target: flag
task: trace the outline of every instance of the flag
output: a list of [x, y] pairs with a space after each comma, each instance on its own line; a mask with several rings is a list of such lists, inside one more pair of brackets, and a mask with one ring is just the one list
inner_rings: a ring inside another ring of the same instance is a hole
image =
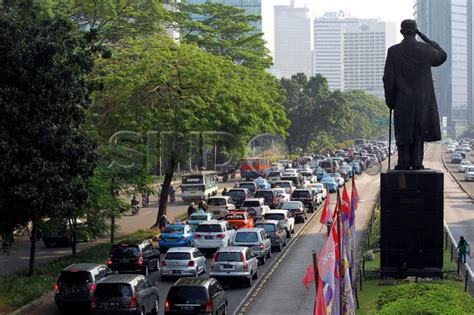
[[355, 217], [355, 211], [357, 208], [359, 200], [359, 195], [356, 186], [355, 181], [353, 176], [352, 181], [351, 200], [350, 217], [349, 222], [349, 226], [352, 227], [354, 223]]
[[324, 225], [328, 222], [332, 221], [332, 216], [330, 208], [329, 209], [330, 203], [330, 195], [328, 191], [327, 192], [327, 196], [324, 204], [322, 213], [320, 218], [320, 222], [323, 226]]
[[326, 315], [327, 313], [327, 308], [326, 303], [324, 297], [323, 287], [323, 283], [320, 277], [318, 279], [318, 289], [315, 301], [313, 315]]
[[347, 192], [346, 186], [344, 185], [341, 202], [341, 211], [342, 221], [344, 222], [350, 219], [351, 212], [350, 205], [350, 201], [349, 196]]
[[307, 266], [306, 273], [302, 280], [302, 282], [306, 288], [307, 289], [309, 290], [309, 282], [315, 281], [314, 272], [314, 266], [312, 262]]
[[[319, 274], [323, 283], [323, 288], [326, 305], [330, 304], [334, 291], [335, 276], [334, 274], [336, 259], [336, 251], [334, 239], [332, 235], [326, 240], [318, 255], [317, 260]], [[331, 229], [331, 235], [333, 233], [334, 229]]]
[[341, 308], [342, 306], [342, 314], [348, 315], [355, 314], [354, 300], [352, 288], [352, 284], [349, 266], [347, 259], [347, 257], [341, 261], [343, 262], [343, 272], [344, 272], [342, 280], [342, 303]]

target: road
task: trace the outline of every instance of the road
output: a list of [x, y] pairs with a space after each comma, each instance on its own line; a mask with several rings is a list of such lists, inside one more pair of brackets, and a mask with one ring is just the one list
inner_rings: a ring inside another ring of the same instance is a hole
[[[119, 227], [117, 234], [118, 236], [131, 233], [141, 229], [148, 229], [156, 220], [158, 209], [157, 196], [151, 196], [149, 207], [140, 209], [139, 215], [135, 216], [125, 215], [117, 223]], [[0, 252], [0, 274], [7, 274], [28, 268], [30, 244], [28, 237], [22, 237], [17, 239], [15, 248], [9, 253]], [[70, 247], [52, 248], [46, 248], [42, 241], [37, 242], [36, 260], [36, 264], [42, 264], [60, 257], [70, 255], [71, 251]], [[175, 217], [185, 212], [188, 205], [181, 201], [180, 194], [177, 194], [177, 203], [169, 206], [167, 216], [170, 221], [174, 221]], [[109, 238], [105, 238], [91, 242], [78, 244], [78, 251], [86, 249], [95, 245], [99, 242], [108, 242]], [[235, 180], [230, 180], [226, 183], [219, 183], [219, 192], [226, 187], [229, 189], [234, 186]], [[130, 199], [129, 197], [125, 196], [125, 199]]]

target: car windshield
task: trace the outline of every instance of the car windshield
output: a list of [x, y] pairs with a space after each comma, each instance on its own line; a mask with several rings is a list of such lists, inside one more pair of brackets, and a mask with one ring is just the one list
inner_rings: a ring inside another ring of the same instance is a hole
[[92, 277], [90, 273], [85, 271], [62, 271], [58, 279], [58, 283], [64, 285], [68, 286], [75, 285], [79, 285], [89, 283], [93, 282], [92, 281]]
[[469, 165], [472, 163], [469, 161], [462, 161], [462, 165]]
[[258, 237], [256, 232], [237, 232], [235, 238], [235, 242], [256, 242], [258, 241]]
[[246, 188], [250, 190], [254, 190], [255, 189], [255, 185], [252, 183], [240, 183], [239, 186], [243, 188]]
[[291, 184], [288, 182], [280, 182], [276, 183], [276, 186], [285, 187], [283, 188], [291, 187]]
[[267, 220], [283, 220], [285, 219], [285, 215], [284, 214], [276, 213], [268, 213], [264, 215], [264, 218]]
[[467, 172], [474, 172], [474, 167], [468, 167], [467, 170]]
[[208, 201], [208, 205], [217, 206], [222, 206], [226, 205], [226, 199], [224, 198], [210, 198]]
[[241, 190], [231, 190], [229, 193], [229, 195], [231, 198], [240, 197], [245, 197], [245, 192]]
[[291, 202], [285, 202], [284, 204], [283, 202], [282, 208], [286, 210], [293, 209], [297, 209], [301, 208], [301, 204], [299, 203], [293, 202], [295, 203]]
[[320, 181], [323, 183], [333, 183], [335, 182], [333, 178], [325, 178]]
[[311, 196], [310, 192], [306, 191], [295, 191], [292, 193], [292, 197], [295, 198], [310, 198]]
[[169, 227], [169, 226], [165, 228], [162, 233], [165, 234], [176, 234], [183, 233], [184, 229], [183, 227]]
[[227, 214], [225, 218], [225, 220], [244, 220], [245, 218], [244, 214], [238, 214], [230, 213], [232, 214]]
[[127, 297], [133, 296], [132, 295], [132, 291], [131, 286], [127, 284], [111, 283], [99, 283], [97, 286], [95, 293], [95, 296], [103, 298]]
[[258, 207], [260, 206], [260, 202], [258, 201], [244, 201], [243, 205], [241, 206], [244, 207]]
[[275, 194], [279, 195], [284, 194], [285, 194], [285, 190], [283, 189], [277, 189], [273, 190]]
[[267, 175], [270, 177], [279, 177], [280, 176], [280, 172], [271, 172]]
[[339, 178], [340, 176], [340, 174], [338, 173], [333, 173], [329, 174], [330, 177], [335, 178]]
[[197, 227], [196, 232], [203, 232], [207, 233], [218, 232], [222, 232], [222, 228], [220, 224], [202, 224]]
[[190, 260], [191, 258], [190, 253], [186, 252], [168, 252], [165, 257], [165, 260]]
[[242, 260], [242, 256], [240, 252], [218, 252], [215, 258], [216, 263], [217, 262], [234, 261], [238, 262]]
[[134, 257], [139, 255], [139, 250], [138, 246], [128, 246], [127, 244], [124, 244], [120, 245], [116, 245], [112, 247], [112, 251], [111, 254], [115, 257]]
[[255, 193], [255, 197], [258, 198], [269, 198], [273, 197], [273, 193], [270, 191], [258, 191]]
[[196, 214], [192, 214], [189, 219], [189, 220], [202, 221], [206, 221], [208, 219], [208, 215]]
[[267, 233], [270, 233], [275, 232], [276, 228], [274, 224], [256, 224], [255, 227], [259, 227], [264, 229]]
[[181, 286], [172, 286], [168, 294], [167, 300], [174, 304], [188, 304], [192, 303], [201, 304], [207, 302], [208, 298], [207, 292], [205, 287], [197, 286]]
[[198, 191], [204, 191], [204, 185], [198, 185], [184, 186], [184, 184], [181, 188], [183, 192]]

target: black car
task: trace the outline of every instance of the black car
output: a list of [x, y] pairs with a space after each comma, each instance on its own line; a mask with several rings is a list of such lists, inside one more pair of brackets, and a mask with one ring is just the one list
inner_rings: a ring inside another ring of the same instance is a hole
[[255, 228], [259, 227], [264, 229], [267, 236], [271, 241], [272, 250], [275, 250], [279, 252], [283, 249], [281, 248], [286, 245], [286, 235], [287, 235], [284, 223], [282, 221], [270, 220], [262, 220], [264, 221], [259, 221], [255, 224]]
[[124, 274], [122, 275], [113, 275], [100, 282], [97, 286], [92, 303], [93, 314], [105, 314], [142, 315], [150, 313], [154, 314], [158, 314], [159, 310], [159, 295], [157, 285], [152, 285], [148, 279], [142, 275]]
[[305, 205], [303, 206], [307, 207], [309, 212], [313, 212], [316, 208], [316, 203], [314, 199], [314, 195], [312, 193], [309, 189], [296, 189], [291, 195], [291, 200], [294, 201], [300, 201]]
[[71, 265], [61, 271], [54, 286], [55, 302], [60, 313], [67, 313], [68, 310], [73, 309], [82, 308], [87, 311], [90, 310], [92, 298], [98, 283], [99, 282], [112, 275], [112, 271], [106, 266], [102, 264], [81, 263]]
[[121, 273], [140, 273], [148, 277], [149, 271], [158, 271], [160, 267], [160, 254], [159, 249], [152, 245], [152, 243], [148, 240], [140, 241], [128, 240], [124, 240], [112, 246], [109, 257], [108, 265], [111, 270]]
[[253, 194], [246, 188], [234, 188], [229, 190], [228, 194], [231, 198], [237, 208], [241, 207], [245, 199], [254, 197], [253, 196]]
[[264, 204], [269, 206], [271, 209], [275, 209], [277, 207], [278, 203], [278, 199], [275, 194], [274, 191], [270, 190], [259, 190], [254, 194], [255, 196], [255, 198], [263, 198], [264, 200]]
[[169, 290], [165, 303], [165, 315], [178, 314], [227, 314], [227, 305], [228, 303], [226, 294], [219, 282], [213, 278], [180, 278]]

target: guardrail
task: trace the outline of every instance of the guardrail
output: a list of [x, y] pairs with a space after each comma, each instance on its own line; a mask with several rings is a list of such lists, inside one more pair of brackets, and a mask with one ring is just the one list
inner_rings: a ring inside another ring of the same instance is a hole
[[474, 298], [474, 273], [469, 264], [471, 259], [468, 255], [466, 258], [466, 263], [461, 263], [460, 258], [456, 249], [457, 247], [457, 242], [445, 221], [444, 223], [445, 239], [445, 250], [450, 242], [451, 262], [455, 257], [457, 260], [457, 274], [464, 274], [464, 291], [470, 293]]

